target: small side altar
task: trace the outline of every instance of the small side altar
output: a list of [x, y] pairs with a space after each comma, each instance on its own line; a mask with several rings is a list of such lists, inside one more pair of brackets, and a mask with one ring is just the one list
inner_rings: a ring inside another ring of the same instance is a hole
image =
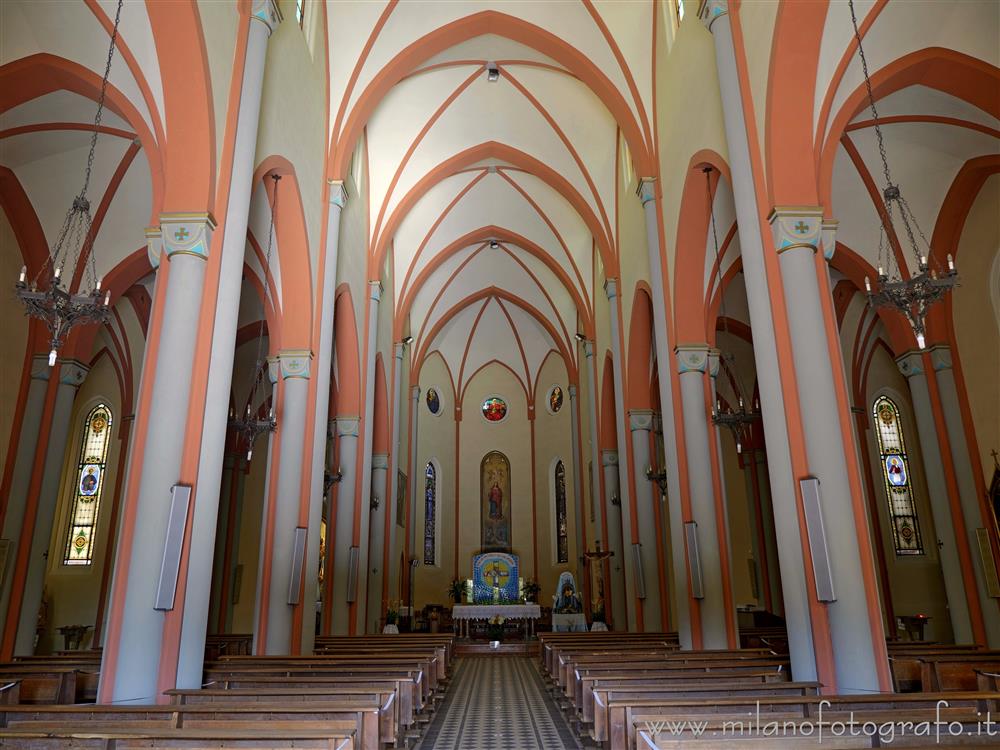
[[526, 604], [489, 604], [455, 605], [452, 610], [452, 618], [456, 623], [459, 636], [469, 637], [469, 622], [475, 620], [490, 620], [496, 617], [500, 617], [506, 620], [523, 620], [526, 640], [534, 634], [535, 621], [541, 618], [541, 605], [528, 603]]

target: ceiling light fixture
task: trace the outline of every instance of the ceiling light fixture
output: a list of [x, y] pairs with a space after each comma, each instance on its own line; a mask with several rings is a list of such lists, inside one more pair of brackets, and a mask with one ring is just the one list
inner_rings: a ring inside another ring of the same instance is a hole
[[498, 82], [500, 75], [499, 67], [493, 62], [487, 62], [487, 78], [489, 82]]
[[[934, 253], [898, 185], [892, 179], [861, 38], [856, 18], [853, 0], [849, 0], [849, 6], [877, 142], [882, 164], [885, 186], [882, 194], [884, 210], [880, 212], [880, 234], [877, 261], [877, 278], [874, 290], [870, 278], [865, 279], [866, 292], [871, 306], [894, 309], [906, 318], [913, 330], [919, 349], [925, 349], [925, 321], [928, 308], [945, 297], [959, 282], [953, 258], [949, 253], [946, 258], [947, 268], [942, 269], [934, 258]], [[918, 273], [903, 279], [903, 270], [897, 261], [893, 245], [893, 237], [900, 244], [893, 223], [896, 209], [910, 251], [916, 260]], [[923, 247], [918, 246], [917, 235]]]
[[496, 249], [500, 246], [498, 241], [494, 239], [495, 240], [490, 240], [489, 245], [491, 249]]
[[413, 335], [410, 335], [403, 338], [402, 337], [401, 343], [403, 346], [407, 346], [412, 343], [413, 339]]
[[576, 332], [574, 335], [577, 341], [581, 343], [585, 342], [586, 340], [586, 336], [580, 332]]
[[[71, 204], [49, 256], [28, 285], [27, 268], [22, 266], [15, 288], [15, 294], [25, 306], [26, 314], [43, 321], [50, 334], [49, 366], [55, 366], [58, 351], [72, 328], [78, 325], [104, 323], [110, 319], [110, 291], [101, 291], [101, 279], [97, 277], [92, 219], [87, 192], [91, 178], [96, 146], [102, 117], [123, 2], [119, 0], [106, 59], [106, 65], [100, 90], [82, 188]], [[77, 268], [82, 256], [91, 287], [90, 292], [74, 292], [72, 288], [77, 274], [81, 276], [79, 283], [83, 282], [83, 269]], [[67, 289], [62, 286], [64, 273], [68, 280]]]

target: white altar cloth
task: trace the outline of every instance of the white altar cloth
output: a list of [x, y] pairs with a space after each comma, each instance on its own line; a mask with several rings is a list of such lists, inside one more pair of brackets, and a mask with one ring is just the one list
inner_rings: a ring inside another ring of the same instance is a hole
[[458, 620], [484, 620], [499, 615], [509, 619], [539, 619], [541, 615], [540, 605], [536, 604], [484, 604], [480, 605], [454, 605], [452, 609], [452, 618]]
[[499, 616], [509, 619], [524, 620], [524, 637], [526, 641], [533, 635], [534, 627], [534, 621], [541, 617], [541, 607], [537, 604], [482, 604], [480, 605], [454, 605], [452, 609], [452, 619], [458, 627], [458, 635], [469, 638], [469, 623], [474, 620], [486, 620]]

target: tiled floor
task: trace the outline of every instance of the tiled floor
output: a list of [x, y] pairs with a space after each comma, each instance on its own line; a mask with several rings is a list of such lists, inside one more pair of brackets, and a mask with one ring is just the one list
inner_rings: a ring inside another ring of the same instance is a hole
[[520, 657], [469, 657], [458, 660], [447, 694], [419, 746], [419, 750], [577, 750], [581, 747], [546, 692], [536, 665], [537, 660]]

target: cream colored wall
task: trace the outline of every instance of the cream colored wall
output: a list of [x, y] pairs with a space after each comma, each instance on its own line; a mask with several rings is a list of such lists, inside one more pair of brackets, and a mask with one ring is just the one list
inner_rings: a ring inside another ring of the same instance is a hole
[[244, 486], [242, 512], [238, 542], [237, 565], [242, 565], [242, 577], [239, 593], [239, 600], [233, 606], [232, 633], [250, 633], [254, 631], [254, 616], [256, 581], [259, 555], [261, 522], [264, 494], [267, 478], [267, 460], [268, 452], [264, 445], [259, 445], [255, 451], [246, 476]]
[[865, 407], [868, 424], [872, 424], [871, 407], [877, 397], [884, 394], [893, 400], [900, 409], [900, 419], [910, 464], [911, 481], [916, 501], [918, 522], [925, 552], [923, 556], [896, 556], [877, 442], [873, 429], [866, 430], [862, 449], [868, 451], [875, 490], [874, 500], [879, 516], [893, 606], [896, 616], [925, 614], [931, 617], [925, 637], [929, 640], [951, 641], [952, 634], [936, 541], [938, 537], [934, 525], [923, 467], [923, 457], [914, 419], [908, 385], [893, 359], [881, 348], [874, 354], [869, 372]]
[[[0, 295], [0, 317], [4, 322], [4, 336], [0, 338], [0, 394], [4, 394], [0, 401], [0, 454], [5, 466], [22, 374], [27, 343], [28, 326], [23, 308], [12, 293]], [[15, 280], [23, 262], [17, 241], [5, 213], [0, 209], [0, 278]]]
[[[45, 586], [49, 607], [49, 623], [47, 631], [39, 641], [37, 653], [45, 653], [64, 647], [58, 632], [58, 627], [76, 624], [94, 625], [96, 616], [103, 569], [111, 533], [110, 520], [114, 489], [124, 465], [119, 438], [123, 418], [118, 384], [113, 367], [106, 356], [96, 362], [78, 391], [74, 402], [65, 452], [56, 513], [50, 540]], [[89, 411], [99, 403], [105, 403], [110, 408], [112, 416], [112, 430], [98, 517], [98, 525], [93, 562], [90, 566], [64, 566], [62, 562], [76, 480], [76, 474], [84, 421]]]
[[763, 597], [758, 598], [754, 596], [748, 560], [753, 558], [753, 537], [756, 533], [751, 521], [749, 506], [751, 499], [748, 495], [744, 471], [741, 467], [731, 431], [724, 429], [721, 433], [722, 455], [721, 469], [726, 493], [730, 546], [730, 562], [735, 602], [736, 606], [763, 604]]
[[356, 322], [358, 326], [357, 336], [359, 359], [362, 355], [363, 323], [366, 313], [368, 271], [367, 267], [368, 223], [368, 210], [367, 173], [365, 167], [365, 143], [363, 135], [357, 145], [354, 155], [353, 168], [344, 180], [348, 196], [341, 218], [337, 279], [338, 286], [345, 283], [350, 287]]
[[754, 104], [756, 125], [758, 138], [763, 138], [765, 133], [764, 124], [767, 112], [767, 91], [769, 80], [773, 33], [779, 6], [778, 0], [758, 0], [739, 4], [739, 17], [745, 42], [747, 69]]
[[221, 168], [221, 157], [226, 130], [227, 114], [239, 23], [239, 13], [236, 3], [218, 2], [214, 0], [198, 0], [198, 10], [205, 40], [205, 47], [211, 79], [216, 141], [216, 169]]
[[961, 275], [961, 284], [953, 293], [953, 314], [957, 348], [970, 405], [986, 486], [995, 470], [991, 450], [1000, 451], [1000, 299], [991, 300], [991, 284], [1000, 292], [1000, 177], [994, 175], [986, 181], [967, 218], [958, 248], [957, 261]]

